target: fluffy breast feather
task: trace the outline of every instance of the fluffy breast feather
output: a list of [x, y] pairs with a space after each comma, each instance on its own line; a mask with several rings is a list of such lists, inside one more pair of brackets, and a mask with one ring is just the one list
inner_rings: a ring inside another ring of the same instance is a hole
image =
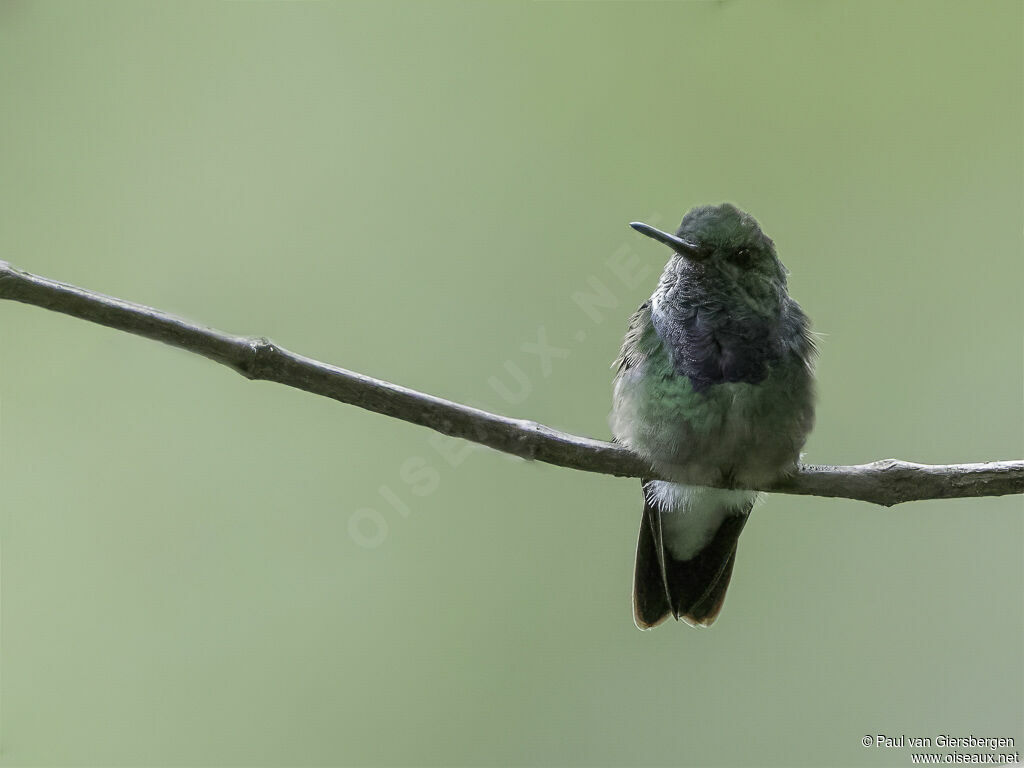
[[797, 350], [780, 343], [778, 356], [765, 366], [764, 376], [755, 383], [743, 381], [724, 381], [704, 386], [695, 383], [691, 377], [680, 373], [671, 351], [654, 324], [648, 302], [633, 315], [619, 358], [610, 423], [615, 438], [649, 460], [656, 469], [666, 475], [698, 483], [732, 479], [738, 482], [760, 483], [774, 478], [794, 466], [813, 419], [813, 396], [810, 369]]

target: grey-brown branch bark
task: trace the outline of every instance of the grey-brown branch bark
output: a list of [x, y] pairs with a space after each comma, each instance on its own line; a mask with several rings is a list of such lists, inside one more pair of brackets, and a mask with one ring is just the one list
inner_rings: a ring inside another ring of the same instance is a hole
[[[142, 305], [135, 304], [34, 275], [0, 261], [0, 298], [30, 304], [175, 346], [203, 356], [234, 369], [247, 378], [272, 381], [426, 427], [450, 436], [473, 441], [503, 452], [572, 469], [629, 477], [657, 477], [644, 462], [621, 445], [563, 433], [532, 421], [507, 418], [303, 357], [261, 338], [230, 335]], [[1024, 493], [1024, 461], [1000, 461], [970, 464], [925, 465], [890, 459], [861, 465], [843, 466], [802, 465], [793, 476], [756, 490], [860, 500], [887, 506], [913, 500], [991, 496]]]

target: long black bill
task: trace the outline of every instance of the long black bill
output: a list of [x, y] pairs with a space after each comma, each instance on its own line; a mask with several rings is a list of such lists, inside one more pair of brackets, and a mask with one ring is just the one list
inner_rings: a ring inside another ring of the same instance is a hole
[[695, 244], [687, 241], [675, 235], [669, 234], [642, 222], [631, 222], [630, 226], [637, 231], [670, 247], [678, 253], [684, 256], [698, 260], [702, 257], [701, 249]]

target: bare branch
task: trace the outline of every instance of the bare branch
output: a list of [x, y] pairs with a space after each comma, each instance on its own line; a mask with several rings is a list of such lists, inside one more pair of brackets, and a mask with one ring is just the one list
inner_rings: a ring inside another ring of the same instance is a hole
[[[0, 261], [0, 298], [23, 302], [182, 348], [230, 367], [249, 379], [273, 381], [426, 427], [451, 436], [476, 442], [503, 452], [572, 469], [629, 477], [657, 477], [643, 461], [620, 445], [567, 434], [531, 421], [507, 418], [303, 357], [280, 347], [266, 339], [230, 335], [142, 305], [138, 305], [24, 272]], [[1024, 460], [951, 465], [924, 465], [890, 459], [862, 465], [842, 466], [801, 466], [793, 476], [756, 490], [861, 500], [886, 506], [913, 500], [991, 496], [1024, 493]]]

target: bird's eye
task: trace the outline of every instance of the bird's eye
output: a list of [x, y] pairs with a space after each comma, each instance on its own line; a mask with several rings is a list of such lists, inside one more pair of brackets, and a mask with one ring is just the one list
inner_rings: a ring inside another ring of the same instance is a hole
[[748, 248], [741, 248], [734, 252], [732, 261], [741, 267], [746, 267], [751, 264], [753, 256], [752, 251]]

